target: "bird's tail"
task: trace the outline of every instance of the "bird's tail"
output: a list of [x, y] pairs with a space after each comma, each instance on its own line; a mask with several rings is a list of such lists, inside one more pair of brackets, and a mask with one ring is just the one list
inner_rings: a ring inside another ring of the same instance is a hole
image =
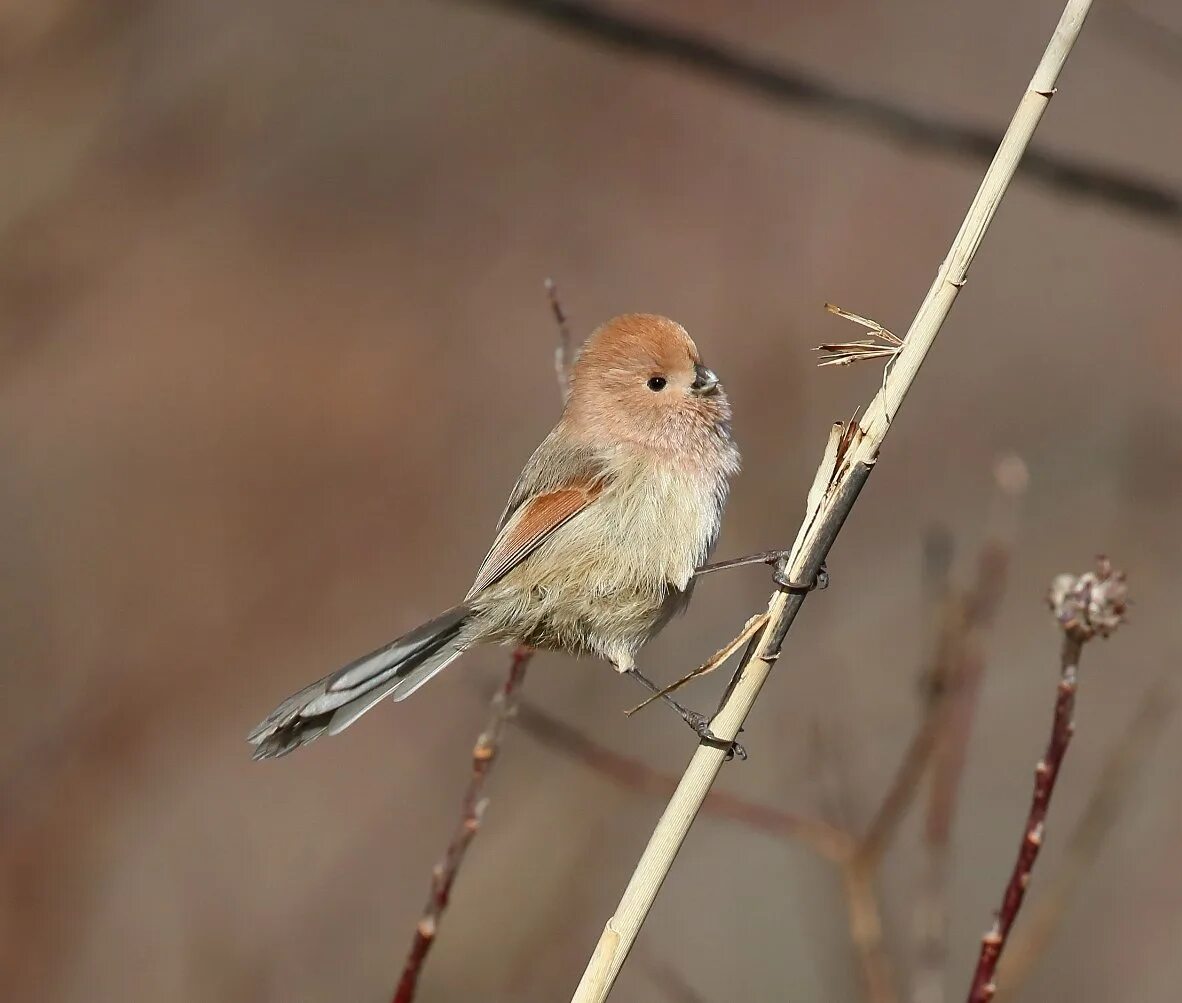
[[247, 737], [255, 747], [255, 760], [282, 756], [324, 734], [338, 734], [381, 700], [389, 697], [397, 701], [407, 697], [462, 653], [471, 638], [463, 629], [471, 614], [470, 606], [463, 604], [447, 611], [423, 625], [312, 684], [285, 700]]

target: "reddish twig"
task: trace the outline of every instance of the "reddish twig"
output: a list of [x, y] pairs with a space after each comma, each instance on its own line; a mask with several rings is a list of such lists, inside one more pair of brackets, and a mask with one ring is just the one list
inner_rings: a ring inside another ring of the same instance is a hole
[[[491, 701], [488, 721], [473, 749], [473, 771], [464, 799], [460, 822], [443, 857], [433, 868], [429, 899], [416, 928], [410, 951], [393, 998], [393, 1003], [409, 1003], [413, 1000], [422, 966], [435, 938], [439, 920], [449, 901], [451, 888], [468, 847], [480, 825], [487, 799], [481, 797], [487, 777], [498, 751], [505, 724], [517, 711], [520, 688], [533, 650], [520, 645], [514, 650], [506, 679]], [[554, 282], [547, 278], [545, 285], [550, 306], [558, 328], [558, 342], [555, 354], [556, 377], [562, 402], [566, 402], [569, 392], [569, 363], [571, 336]]]
[[1097, 571], [1080, 576], [1060, 575], [1052, 585], [1049, 601], [1064, 632], [1060, 663], [1060, 675], [1050, 737], [1047, 748], [1036, 769], [1033, 794], [1021, 843], [994, 925], [984, 936], [967, 1003], [989, 1003], [996, 993], [995, 973], [1007, 939], [1023, 903], [1043, 840], [1047, 813], [1065, 754], [1073, 734], [1079, 658], [1084, 644], [1098, 633], [1105, 637], [1122, 622], [1127, 605], [1127, 593], [1123, 574], [1114, 571], [1106, 559], [1100, 557]]
[[1058, 869], [1044, 886], [1021, 930], [1014, 935], [1000, 970], [1003, 984], [997, 998], [1012, 998], [1044, 954], [1105, 839], [1119, 817], [1122, 807], [1135, 785], [1137, 771], [1144, 765], [1150, 749], [1174, 711], [1175, 696], [1163, 678], [1149, 689], [1121, 739], [1111, 752], [1098, 782], [1068, 841]]
[[480, 826], [487, 800], [483, 795], [485, 784], [498, 752], [505, 725], [516, 709], [519, 689], [524, 679], [527, 665], [532, 655], [532, 649], [520, 647], [514, 651], [508, 676], [491, 703], [489, 718], [472, 751], [472, 774], [463, 799], [460, 820], [443, 857], [434, 867], [427, 904], [417, 925], [409, 954], [391, 1003], [412, 1003], [423, 964], [435, 940], [440, 919], [448, 904], [453, 884], [468, 848]]
[[973, 1003], [988, 1003], [996, 993], [993, 976], [1004, 945], [1022, 904], [1043, 839], [1046, 817], [1056, 781], [1074, 729], [1073, 715], [1077, 688], [1077, 661], [1082, 648], [1080, 640], [1070, 637], [1064, 638], [1062, 656], [1062, 674], [1058, 689], [1051, 734], [1047, 749], [1035, 772], [1034, 792], [1023, 837], [995, 924], [982, 940], [982, 946], [969, 1000]]

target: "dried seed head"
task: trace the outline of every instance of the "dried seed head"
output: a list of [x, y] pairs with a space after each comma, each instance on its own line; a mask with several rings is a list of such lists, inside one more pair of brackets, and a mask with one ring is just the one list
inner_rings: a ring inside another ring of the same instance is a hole
[[1123, 622], [1127, 610], [1128, 594], [1125, 573], [1114, 570], [1107, 557], [1097, 557], [1097, 569], [1080, 575], [1060, 574], [1052, 582], [1048, 596], [1049, 605], [1064, 631], [1082, 641], [1089, 640], [1096, 635], [1107, 637]]

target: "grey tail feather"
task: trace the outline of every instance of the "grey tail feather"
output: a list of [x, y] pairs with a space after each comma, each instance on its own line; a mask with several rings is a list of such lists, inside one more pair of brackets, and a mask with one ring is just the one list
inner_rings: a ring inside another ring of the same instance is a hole
[[306, 687], [283, 702], [249, 734], [247, 741], [255, 746], [255, 760], [281, 757], [325, 733], [338, 734], [383, 698], [403, 699], [461, 654], [472, 638], [463, 630], [472, 610], [467, 604], [461, 604], [441, 614], [425, 624]]

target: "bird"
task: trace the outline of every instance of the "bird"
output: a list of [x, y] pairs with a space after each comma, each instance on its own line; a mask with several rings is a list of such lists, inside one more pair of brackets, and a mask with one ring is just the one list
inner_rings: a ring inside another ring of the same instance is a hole
[[[418, 627], [315, 682], [285, 700], [247, 736], [256, 760], [281, 757], [325, 734], [339, 734], [382, 700], [403, 701], [468, 650], [482, 644], [509, 644], [597, 657], [656, 692], [658, 688], [637, 669], [636, 654], [690, 601], [696, 576], [714, 569], [704, 564], [717, 539], [730, 486], [740, 467], [740, 454], [731, 433], [731, 406], [719, 377], [703, 363], [697, 347], [682, 325], [656, 314], [634, 313], [612, 318], [589, 335], [570, 368], [567, 402], [559, 420], [526, 463], [498, 523], [495, 538], [463, 601]], [[704, 739], [713, 737], [704, 719], [665, 696]], [[784, 557], [781, 551], [721, 563], [718, 568]]]

